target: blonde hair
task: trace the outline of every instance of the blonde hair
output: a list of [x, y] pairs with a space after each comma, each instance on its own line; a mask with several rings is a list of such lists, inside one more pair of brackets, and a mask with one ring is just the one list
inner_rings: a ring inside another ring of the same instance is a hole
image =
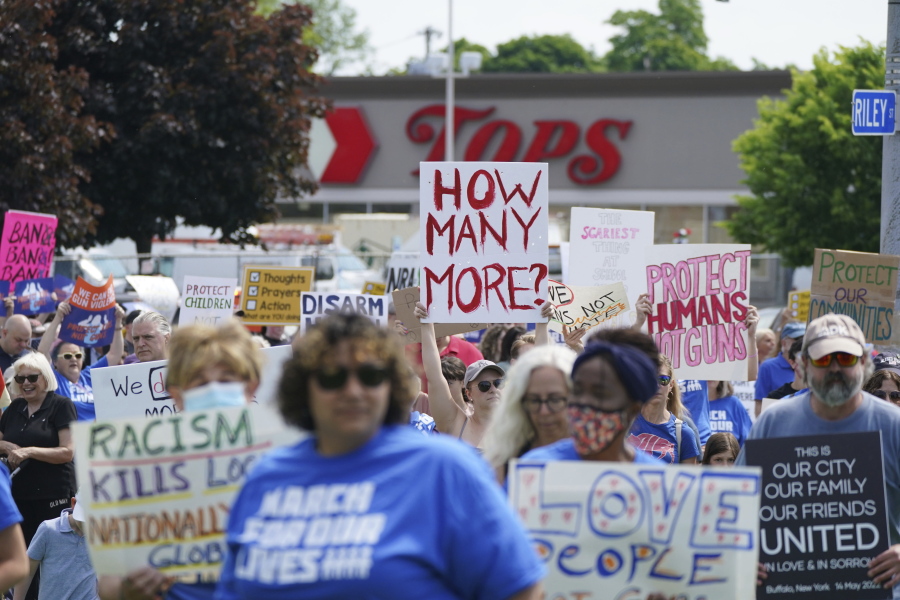
[[566, 347], [551, 345], [537, 346], [521, 357], [507, 372], [506, 382], [500, 402], [492, 419], [491, 424], [484, 436], [482, 444], [485, 459], [496, 469], [502, 469], [510, 459], [519, 457], [523, 451], [537, 435], [521, 401], [527, 391], [532, 372], [539, 367], [549, 367], [557, 369], [563, 374], [569, 391], [572, 389], [571, 372], [576, 356], [574, 352]]
[[[10, 367], [14, 370], [14, 376], [17, 375], [22, 367], [29, 367], [38, 371], [43, 377], [47, 384], [47, 391], [50, 392], [57, 390], [58, 384], [56, 377], [48, 360], [42, 353], [30, 352], [19, 359]], [[13, 377], [10, 387], [10, 393], [12, 398], [18, 398], [22, 396], [21, 388]]]
[[169, 357], [167, 366], [166, 385], [184, 388], [201, 372], [208, 366], [219, 366], [230, 371], [245, 382], [259, 382], [263, 357], [250, 334], [237, 320], [231, 319], [215, 329], [206, 325], [191, 325], [178, 328], [172, 336], [169, 345]]
[[685, 416], [690, 416], [688, 411], [682, 402], [680, 388], [674, 375], [674, 371], [670, 360], [664, 353], [659, 353], [659, 367], [666, 371], [672, 378], [666, 403], [667, 410], [680, 420], [685, 420]]

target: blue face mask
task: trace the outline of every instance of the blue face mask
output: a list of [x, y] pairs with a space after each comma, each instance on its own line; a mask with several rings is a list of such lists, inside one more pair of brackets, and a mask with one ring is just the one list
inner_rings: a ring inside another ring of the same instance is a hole
[[245, 386], [244, 382], [211, 382], [204, 385], [193, 388], [183, 392], [184, 406], [184, 411], [193, 411], [246, 405]]

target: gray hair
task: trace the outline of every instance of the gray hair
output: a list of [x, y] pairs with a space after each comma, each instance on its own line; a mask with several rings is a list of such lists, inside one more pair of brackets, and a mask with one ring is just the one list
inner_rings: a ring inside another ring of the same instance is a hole
[[519, 457], [522, 450], [537, 434], [521, 402], [527, 391], [532, 372], [539, 367], [549, 367], [558, 369], [564, 376], [569, 392], [572, 388], [571, 372], [577, 354], [567, 347], [554, 345], [536, 346], [526, 353], [509, 369], [500, 402], [492, 418], [491, 424], [483, 439], [484, 458], [497, 470], [502, 470], [510, 459]]
[[160, 334], [172, 334], [171, 326], [168, 320], [158, 312], [148, 311], [147, 312], [143, 312], [135, 318], [132, 324], [133, 326], [145, 323], [149, 323], [154, 325]]
[[[37, 370], [44, 378], [47, 383], [47, 392], [55, 391], [58, 387], [58, 383], [55, 375], [48, 360], [42, 353], [34, 352], [29, 352], [15, 362], [12, 367], [14, 370], [14, 375], [17, 375], [22, 367], [28, 367]], [[19, 384], [12, 379], [10, 393], [12, 398], [17, 398], [22, 396], [22, 392]]]

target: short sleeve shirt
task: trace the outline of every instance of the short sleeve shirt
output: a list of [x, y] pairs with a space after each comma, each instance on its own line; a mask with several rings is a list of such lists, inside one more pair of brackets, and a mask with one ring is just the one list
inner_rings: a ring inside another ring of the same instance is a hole
[[629, 443], [641, 450], [667, 463], [676, 464], [684, 460], [700, 456], [700, 446], [693, 430], [684, 422], [681, 427], [681, 447], [679, 452], [677, 441], [676, 417], [670, 413], [670, 418], [666, 423], [658, 424], [650, 423], [639, 413], [635, 420], [629, 438]]
[[11, 495], [10, 484], [11, 484], [8, 472], [5, 468], [0, 468], [0, 531], [4, 530], [13, 525], [22, 521], [22, 517]]
[[80, 374], [77, 382], [73, 383], [58, 371], [54, 370], [58, 385], [56, 393], [69, 398], [74, 401], [85, 403], [93, 404], [94, 400], [92, 385], [92, 368], [103, 368], [108, 366], [108, 361], [106, 355], [94, 364], [83, 368]]
[[[75, 407], [70, 399], [49, 391], [42, 406], [29, 417], [27, 413], [27, 401], [23, 398], [16, 398], [0, 417], [0, 431], [3, 435], [3, 440], [25, 447], [59, 448], [59, 431], [68, 428], [77, 417]], [[31, 459], [14, 478], [12, 488], [13, 496], [18, 500], [44, 498], [71, 497], [76, 488], [73, 462], [54, 464]]]

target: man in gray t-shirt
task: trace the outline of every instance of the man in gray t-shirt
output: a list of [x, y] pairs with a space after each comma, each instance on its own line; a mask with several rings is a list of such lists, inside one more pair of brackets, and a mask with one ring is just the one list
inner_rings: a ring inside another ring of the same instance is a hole
[[[809, 391], [780, 401], [759, 416], [747, 439], [758, 439], [871, 431], [881, 430], [891, 547], [870, 562], [869, 576], [883, 586], [893, 585], [893, 597], [900, 600], [900, 410], [891, 404], [861, 391], [864, 383], [873, 370], [872, 361], [865, 351], [865, 337], [855, 321], [844, 315], [828, 314], [811, 322], [807, 328], [799, 358], [803, 368], [805, 383]], [[745, 465], [745, 455], [742, 451], [735, 464]]]
[[74, 509], [64, 509], [60, 517], [42, 522], [39, 526], [28, 548], [28, 554], [30, 561], [30, 572], [28, 577], [15, 587], [14, 600], [23, 599], [39, 566], [41, 571], [40, 579], [39, 600], [99, 600], [97, 588], [97, 578], [91, 563], [83, 531], [83, 512], [76, 502]]

